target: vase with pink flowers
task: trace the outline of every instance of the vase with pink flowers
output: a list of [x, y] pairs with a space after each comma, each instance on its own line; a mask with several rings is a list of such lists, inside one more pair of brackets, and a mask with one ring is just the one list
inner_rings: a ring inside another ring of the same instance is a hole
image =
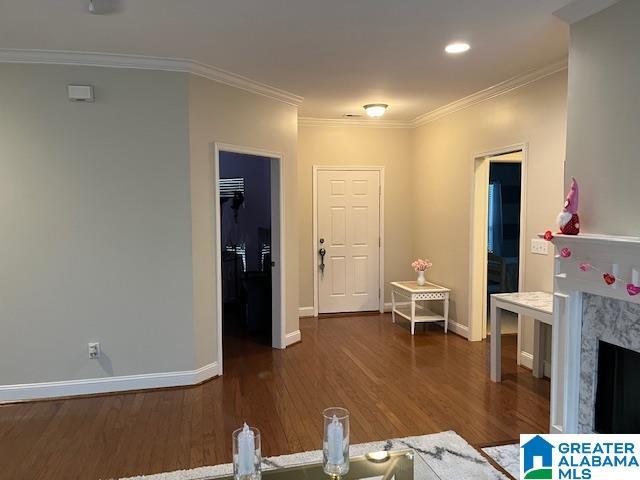
[[413, 261], [411, 265], [414, 270], [418, 273], [417, 283], [420, 287], [426, 284], [425, 276], [425, 271], [432, 267], [432, 262], [427, 259], [426, 260], [422, 259], [418, 259]]

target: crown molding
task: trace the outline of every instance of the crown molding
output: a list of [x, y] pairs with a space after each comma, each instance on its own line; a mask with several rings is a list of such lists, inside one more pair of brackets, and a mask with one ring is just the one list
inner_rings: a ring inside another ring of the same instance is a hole
[[410, 121], [398, 121], [342, 119], [329, 119], [306, 117], [299, 117], [299, 125], [316, 127], [323, 126], [343, 127], [347, 126], [377, 128], [415, 128], [434, 121], [451, 114], [507, 93], [530, 84], [568, 68], [568, 61], [566, 57], [558, 61], [539, 69], [519, 75], [458, 100], [421, 115]]
[[120, 54], [47, 50], [0, 49], [0, 63], [12, 63], [45, 64], [124, 68], [161, 71], [184, 72], [199, 76], [253, 93], [258, 94], [297, 107], [303, 103], [303, 97], [294, 94], [206, 64], [187, 59]]
[[307, 117], [298, 117], [299, 126], [325, 127], [343, 127], [347, 126], [352, 127], [377, 128], [395, 128], [399, 129], [406, 128], [413, 128], [413, 122], [409, 121], [388, 121], [377, 119], [373, 120], [361, 119], [347, 119], [343, 118], [337, 119], [330, 119]]
[[189, 73], [200, 76], [244, 90], [271, 98], [295, 107], [299, 107], [303, 102], [303, 97], [272, 86], [255, 81], [243, 76], [239, 75], [211, 66], [190, 60], [190, 69]]
[[619, 0], [574, 0], [574, 1], [554, 12], [553, 15], [570, 25], [582, 20], [599, 12], [619, 2]]
[[[297, 107], [303, 103], [303, 97], [206, 64], [187, 59], [92, 52], [82, 52], [47, 50], [0, 49], [0, 63], [50, 64], [139, 69], [190, 73]], [[305, 117], [299, 117], [299, 126], [329, 126], [342, 127], [347, 126], [377, 128], [414, 128], [436, 120], [450, 114], [504, 94], [563, 70], [567, 68], [567, 59], [565, 58], [546, 67], [517, 76], [419, 116], [411, 121], [400, 121], [341, 119], [328, 119]], [[619, 0], [600, 0], [604, 2], [615, 3]]]
[[568, 62], [566, 57], [561, 60], [553, 63], [545, 67], [519, 75], [443, 106], [415, 118], [411, 123], [416, 127], [432, 122], [445, 116], [507, 93], [564, 70], [568, 68]]

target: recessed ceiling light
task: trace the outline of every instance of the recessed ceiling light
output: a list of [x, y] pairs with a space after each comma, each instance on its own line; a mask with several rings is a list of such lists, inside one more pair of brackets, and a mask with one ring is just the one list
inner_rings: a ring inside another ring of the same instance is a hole
[[456, 54], [463, 53], [469, 50], [471, 46], [467, 43], [463, 42], [456, 42], [450, 44], [445, 47], [445, 51], [450, 54]]
[[375, 118], [382, 117], [385, 113], [388, 107], [388, 104], [368, 104], [363, 107], [366, 112], [368, 116]]

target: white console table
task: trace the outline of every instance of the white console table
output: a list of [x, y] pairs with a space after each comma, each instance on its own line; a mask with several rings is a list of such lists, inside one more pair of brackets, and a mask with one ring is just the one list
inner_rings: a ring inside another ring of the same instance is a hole
[[[444, 287], [431, 283], [427, 283], [422, 286], [418, 285], [416, 281], [406, 281], [402, 282], [391, 282], [392, 292], [392, 320], [395, 324], [397, 314], [411, 322], [411, 334], [414, 335], [415, 331], [415, 323], [444, 321], [444, 332], [447, 333], [448, 325], [449, 294], [450, 290]], [[444, 303], [443, 308], [443, 315], [439, 315], [429, 310], [426, 305], [417, 305], [417, 302], [426, 302], [429, 301], [441, 301]], [[417, 316], [416, 312], [416, 307], [421, 311]]]
[[[534, 334], [533, 373], [535, 377], [542, 378], [544, 368], [544, 353], [542, 333], [542, 324], [553, 325], [553, 294], [545, 292], [519, 292], [515, 293], [491, 294], [491, 349], [490, 368], [491, 380], [495, 382], [501, 382], [501, 311], [506, 310], [534, 318]], [[518, 339], [518, 357], [520, 354], [520, 339]]]

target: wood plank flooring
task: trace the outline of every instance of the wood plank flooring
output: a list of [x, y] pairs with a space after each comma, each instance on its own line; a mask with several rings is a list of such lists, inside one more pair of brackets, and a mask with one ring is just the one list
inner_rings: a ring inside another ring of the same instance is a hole
[[472, 343], [454, 334], [444, 335], [440, 326], [418, 326], [415, 338], [410, 336], [405, 325], [393, 325], [389, 314], [301, 319], [302, 342], [281, 352], [238, 339], [225, 338], [224, 376], [194, 387], [0, 406], [0, 479], [103, 479], [155, 473], [231, 461], [231, 432], [245, 421], [262, 429], [263, 456], [321, 448], [321, 410], [330, 405], [346, 406], [352, 413], [352, 443], [454, 430], [472, 444], [490, 444], [518, 438], [519, 433], [546, 432], [549, 415], [549, 381], [532, 378], [531, 372], [515, 366], [515, 337], [503, 336], [503, 384], [492, 384], [488, 376], [488, 342]]

